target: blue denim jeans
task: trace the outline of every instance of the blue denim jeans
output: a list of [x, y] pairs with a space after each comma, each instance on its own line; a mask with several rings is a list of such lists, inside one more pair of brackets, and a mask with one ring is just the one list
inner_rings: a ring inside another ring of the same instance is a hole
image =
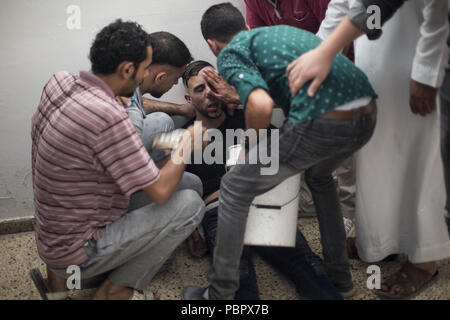
[[446, 220], [448, 228], [450, 235], [450, 70], [447, 69], [442, 87], [440, 92], [441, 112], [441, 152], [443, 163], [445, 184], [446, 188]]
[[[323, 262], [320, 257], [312, 251], [302, 233], [298, 230], [296, 236], [296, 243], [294, 248], [269, 247], [257, 246], [244, 246], [240, 260], [239, 271], [240, 285], [234, 296], [236, 300], [259, 300], [259, 292], [256, 275], [252, 258], [252, 251], [256, 252], [267, 262], [277, 269], [291, 280], [294, 284], [301, 299], [306, 300], [338, 300], [342, 299], [340, 294], [327, 277]], [[216, 242], [216, 237], [218, 214], [217, 207], [208, 210], [208, 205], [202, 223], [206, 241], [209, 251], [212, 253]]]
[[[249, 208], [255, 196], [265, 193], [292, 175], [305, 171], [306, 181], [312, 193], [319, 224], [326, 273], [331, 281], [340, 292], [350, 291], [353, 287], [346, 247], [346, 238], [341, 209], [332, 173], [342, 162], [367, 143], [373, 134], [376, 122], [376, 112], [351, 119], [341, 120], [319, 118], [303, 123], [292, 123], [287, 120], [280, 129], [279, 154], [279, 171], [274, 175], [261, 175], [262, 163], [248, 164], [250, 159], [258, 153], [258, 148], [252, 148], [246, 156], [246, 164], [235, 165], [222, 179], [219, 200], [219, 216], [213, 264], [208, 274], [210, 299], [233, 299], [239, 286], [239, 262], [243, 247], [243, 241]], [[270, 151], [270, 139], [260, 141], [259, 145], [266, 144]]]

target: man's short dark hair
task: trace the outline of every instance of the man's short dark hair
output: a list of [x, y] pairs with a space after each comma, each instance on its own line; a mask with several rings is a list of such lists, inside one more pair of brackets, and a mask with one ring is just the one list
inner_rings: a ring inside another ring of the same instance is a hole
[[124, 22], [119, 19], [103, 28], [96, 36], [90, 49], [90, 53], [89, 57], [92, 64], [92, 70], [94, 74], [103, 74], [105, 75], [114, 73], [119, 65], [124, 61], [133, 62], [136, 70], [140, 63], [148, 58], [147, 48], [150, 44], [147, 32], [142, 29], [141, 25], [134, 22]]
[[183, 41], [174, 35], [168, 32], [159, 31], [161, 32], [154, 32], [149, 35], [153, 50], [153, 55], [152, 64], [167, 64], [178, 68], [182, 67], [192, 61], [193, 59], [189, 50]]
[[204, 39], [214, 39], [223, 42], [227, 42], [240, 31], [246, 30], [246, 25], [245, 20], [242, 14], [238, 9], [228, 2], [229, 3], [223, 3], [212, 6], [203, 14], [201, 22], [201, 29]]
[[186, 87], [188, 87], [188, 83], [189, 79], [193, 77], [198, 75], [198, 74], [202, 69], [206, 67], [210, 67], [214, 68], [209, 62], [201, 60], [197, 60], [189, 64], [186, 69], [183, 75], [182, 76], [183, 82]]

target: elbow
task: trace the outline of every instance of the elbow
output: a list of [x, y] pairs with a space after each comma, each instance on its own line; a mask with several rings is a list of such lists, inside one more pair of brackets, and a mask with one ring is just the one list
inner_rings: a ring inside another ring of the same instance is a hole
[[165, 187], [159, 187], [157, 188], [152, 188], [149, 190], [144, 190], [148, 198], [154, 203], [158, 205], [163, 205], [168, 201], [171, 196], [171, 194], [167, 188]]

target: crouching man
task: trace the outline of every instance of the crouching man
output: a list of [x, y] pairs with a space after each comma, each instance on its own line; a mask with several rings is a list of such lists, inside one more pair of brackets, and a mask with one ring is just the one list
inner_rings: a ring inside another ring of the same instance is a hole
[[[106, 277], [93, 296], [94, 299], [151, 299], [154, 295], [145, 291], [153, 277], [177, 246], [188, 237], [201, 221], [204, 211], [204, 204], [198, 193], [192, 190], [176, 190], [185, 168], [184, 162], [168, 160], [159, 170], [145, 149], [124, 108], [115, 101], [116, 96], [131, 96], [136, 88], [148, 74], [152, 58], [152, 47], [147, 33], [137, 23], [117, 21], [100, 30], [89, 50], [93, 73], [81, 71], [79, 76], [63, 72], [56, 73], [45, 86], [39, 106], [32, 120], [32, 166], [35, 212], [35, 236], [39, 254], [47, 266], [48, 280], [46, 284], [36, 270], [32, 270], [32, 276], [43, 298], [63, 298], [67, 294], [66, 279], [68, 266], [80, 267], [82, 281], [102, 275]], [[191, 154], [183, 154], [183, 147], [190, 145], [192, 151], [194, 138], [193, 128], [189, 128], [187, 132], [181, 139], [177, 150], [179, 157], [188, 158]], [[142, 189], [148, 197], [148, 202], [135, 206], [130, 200], [130, 195]]]

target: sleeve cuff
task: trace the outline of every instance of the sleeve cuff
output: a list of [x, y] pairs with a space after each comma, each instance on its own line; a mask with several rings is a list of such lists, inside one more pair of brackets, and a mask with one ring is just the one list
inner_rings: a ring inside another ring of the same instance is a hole
[[349, 17], [351, 21], [355, 26], [359, 28], [365, 32], [369, 40], [375, 40], [379, 38], [382, 34], [382, 30], [376, 28], [372, 29], [368, 28], [367, 20], [368, 20], [370, 16], [368, 13], [359, 11], [358, 12], [354, 11], [349, 12]]
[[442, 84], [444, 76], [444, 68], [441, 68], [441, 70], [436, 70], [436, 66], [432, 65], [428, 65], [413, 63], [411, 75], [412, 79], [423, 84], [436, 88], [440, 87]]
[[[261, 88], [269, 92], [269, 89], [267, 85], [264, 80], [257, 76], [252, 75], [247, 73], [238, 72], [231, 81], [237, 90], [240, 100], [243, 105], [244, 109], [247, 103], [248, 97], [252, 91], [258, 88]], [[236, 85], [237, 82], [240, 85]]]

